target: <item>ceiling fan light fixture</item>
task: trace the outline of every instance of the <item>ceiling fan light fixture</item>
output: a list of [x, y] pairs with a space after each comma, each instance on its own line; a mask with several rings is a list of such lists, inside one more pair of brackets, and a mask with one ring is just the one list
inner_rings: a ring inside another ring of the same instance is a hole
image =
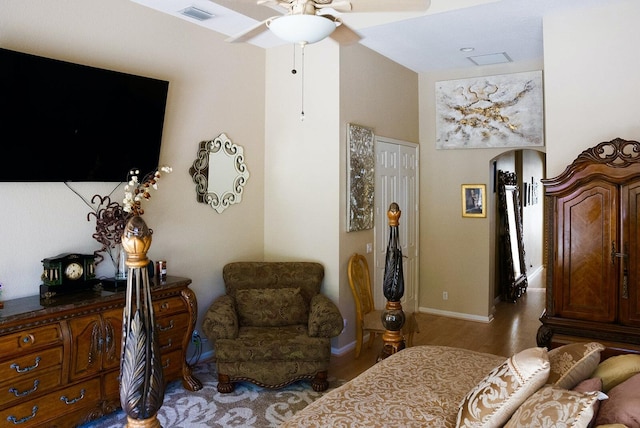
[[292, 43], [305, 44], [311, 44], [322, 40], [332, 34], [335, 30], [337, 25], [333, 20], [317, 15], [305, 15], [287, 15], [271, 19], [266, 22], [267, 26], [275, 35], [281, 39]]

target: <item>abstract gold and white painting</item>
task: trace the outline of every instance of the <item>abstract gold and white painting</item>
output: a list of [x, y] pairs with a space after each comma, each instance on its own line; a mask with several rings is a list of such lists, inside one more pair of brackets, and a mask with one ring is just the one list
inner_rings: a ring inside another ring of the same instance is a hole
[[467, 79], [443, 81], [436, 82], [435, 89], [436, 103], [436, 149], [453, 149], [543, 146], [543, 96], [541, 71], [528, 72], [500, 75], [476, 77]]

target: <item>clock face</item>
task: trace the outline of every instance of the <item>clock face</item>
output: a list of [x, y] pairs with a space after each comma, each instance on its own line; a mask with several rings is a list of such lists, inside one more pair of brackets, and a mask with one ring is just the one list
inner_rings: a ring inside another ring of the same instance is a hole
[[83, 274], [83, 266], [80, 264], [75, 262], [71, 262], [73, 263], [68, 264], [64, 272], [66, 277], [71, 280], [76, 280], [81, 278]]

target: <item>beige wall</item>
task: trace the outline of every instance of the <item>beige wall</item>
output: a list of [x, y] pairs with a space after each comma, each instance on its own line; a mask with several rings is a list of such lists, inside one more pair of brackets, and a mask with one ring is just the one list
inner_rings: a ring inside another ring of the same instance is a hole
[[640, 80], [637, 73], [640, 68], [640, 50], [636, 48], [637, 33], [634, 29], [640, 17], [640, 2], [629, 0], [617, 6], [600, 8], [580, 14], [568, 14], [546, 19], [544, 23], [545, 67], [545, 120], [547, 144], [547, 177], [556, 177], [585, 149], [617, 137], [640, 141], [640, 106], [637, 101], [640, 90]]
[[[421, 150], [420, 177], [420, 274], [419, 305], [421, 311], [484, 321], [488, 321], [492, 314], [493, 302], [495, 227], [494, 195], [492, 191], [493, 168], [492, 162], [495, 157], [514, 149], [479, 149], [435, 150], [435, 85], [436, 81], [538, 70], [542, 69], [541, 61], [516, 65], [512, 64], [480, 67], [466, 70], [452, 70], [420, 75], [420, 144]], [[461, 184], [487, 184], [487, 218], [462, 218], [461, 213]], [[441, 299], [444, 290], [448, 293], [448, 300]]]
[[413, 141], [417, 140], [418, 129], [417, 74], [359, 45], [341, 47], [331, 40], [305, 47], [304, 121], [300, 121], [301, 97], [301, 75], [300, 50], [296, 48], [298, 74], [292, 76], [292, 45], [269, 49], [267, 53], [267, 69], [265, 151], [265, 257], [269, 259], [299, 259], [319, 261], [325, 266], [324, 290], [339, 306], [343, 316], [347, 321], [347, 329], [332, 343], [339, 353], [346, 351], [354, 339], [354, 304], [347, 278], [347, 262], [353, 252], [365, 253], [366, 242], [374, 242], [373, 230], [346, 233], [346, 125], [352, 123], [372, 127], [377, 134]]
[[[0, 46], [41, 55], [163, 79], [170, 81], [164, 133], [160, 161], [173, 167], [173, 173], [161, 178], [158, 190], [145, 205], [145, 219], [154, 232], [150, 259], [167, 259], [169, 274], [191, 277], [198, 300], [201, 315], [215, 296], [223, 292], [221, 269], [226, 262], [243, 258], [263, 258], [264, 154], [264, 122], [265, 54], [263, 50], [246, 44], [225, 44], [222, 35], [144, 7], [127, 0], [69, 0], [62, 2], [39, 0], [3, 0], [0, 4]], [[43, 258], [65, 252], [91, 253], [100, 246], [91, 238], [95, 225], [85, 218], [90, 208], [62, 183], [0, 183], [0, 278], [5, 299], [38, 294]], [[223, 131], [236, 143], [244, 147], [250, 177], [241, 203], [220, 214], [208, 206], [196, 202], [194, 185], [188, 171], [195, 158], [198, 142], [216, 137]], [[89, 200], [95, 193], [108, 194], [117, 183], [72, 183], [72, 187]], [[2, 141], [5, 152], [13, 142]], [[113, 276], [109, 268], [98, 273]]]
[[[291, 75], [291, 46], [265, 51], [246, 44], [225, 44], [221, 35], [125, 0], [68, 0], [63, 3], [40, 0], [3, 0], [0, 4], [0, 46], [66, 60], [169, 80], [170, 86], [161, 162], [173, 165], [173, 174], [163, 177], [144, 217], [155, 232], [150, 258], [167, 258], [170, 274], [192, 277], [201, 315], [215, 296], [223, 292], [221, 268], [229, 260], [290, 258], [319, 260], [327, 266], [325, 290], [339, 305], [348, 321], [347, 331], [333, 344], [343, 350], [353, 339], [353, 304], [346, 279], [346, 264], [352, 252], [363, 252], [366, 242], [374, 242], [373, 231], [345, 233], [346, 124], [350, 122], [373, 127], [378, 135], [420, 143], [421, 162], [420, 169], [420, 305], [423, 310], [484, 320], [491, 315], [492, 211], [487, 219], [461, 219], [460, 185], [464, 183], [490, 183], [491, 162], [502, 150], [435, 150], [434, 91], [435, 81], [542, 69], [542, 62], [430, 73], [418, 76], [359, 45], [341, 48], [329, 40], [306, 48], [305, 122], [299, 123], [300, 81]], [[544, 29], [545, 54], [544, 65], [547, 176], [555, 176], [585, 148], [616, 137], [640, 139], [638, 106], [640, 54], [634, 47], [634, 27], [640, 15], [640, 5], [630, 0], [619, 7], [546, 19]], [[87, 205], [61, 183], [0, 183], [0, 277], [5, 299], [37, 294], [42, 258], [69, 251], [91, 252], [98, 247], [91, 237], [93, 224], [86, 221]], [[241, 202], [221, 214], [195, 201], [194, 186], [188, 173], [199, 141], [217, 136], [223, 131], [244, 148], [251, 176]], [[110, 192], [114, 186], [96, 183], [77, 183], [73, 185], [85, 198]], [[442, 301], [442, 290], [449, 292], [449, 300]]]
[[[635, 38], [634, 27], [640, 16], [640, 3], [630, 0], [613, 6], [549, 17], [544, 20], [544, 72], [546, 177], [557, 176], [582, 151], [602, 141], [608, 141], [616, 137], [640, 140], [639, 109], [636, 96], [640, 93], [640, 80], [636, 77], [640, 65], [640, 51], [634, 48]], [[435, 81], [542, 69], [543, 62], [528, 64], [483, 67], [463, 71], [457, 70], [420, 75], [421, 209], [421, 249], [420, 306], [423, 311], [487, 320], [491, 315], [491, 275], [488, 262], [493, 232], [490, 223], [494, 213], [488, 212], [488, 219], [462, 219], [460, 215], [460, 185], [464, 183], [490, 183], [489, 160], [501, 154], [497, 149], [435, 151], [434, 87]], [[449, 291], [449, 301], [442, 301], [442, 291]]]

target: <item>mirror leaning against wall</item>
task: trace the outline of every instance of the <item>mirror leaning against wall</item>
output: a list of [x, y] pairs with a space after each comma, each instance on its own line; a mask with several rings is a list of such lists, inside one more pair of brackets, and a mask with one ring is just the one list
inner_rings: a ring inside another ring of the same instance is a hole
[[499, 256], [500, 290], [502, 301], [514, 302], [525, 293], [528, 285], [526, 270], [523, 236], [523, 228], [519, 189], [517, 185], [517, 175], [513, 172], [507, 172], [500, 170], [498, 174], [498, 198], [499, 234]]

